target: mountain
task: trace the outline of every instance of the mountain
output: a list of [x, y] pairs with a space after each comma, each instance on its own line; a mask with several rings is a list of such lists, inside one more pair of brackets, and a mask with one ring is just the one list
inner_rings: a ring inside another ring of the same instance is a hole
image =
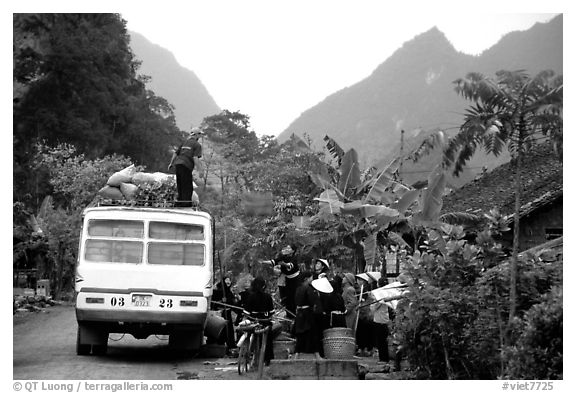
[[[323, 145], [322, 138], [327, 134], [338, 142], [343, 149], [355, 148], [359, 154], [363, 168], [387, 156], [391, 158], [400, 152], [400, 132], [405, 129], [404, 154], [434, 130], [443, 129], [454, 135], [462, 121], [462, 112], [471, 104], [455, 93], [453, 81], [471, 72], [480, 72], [492, 77], [500, 69], [523, 69], [533, 74], [548, 68], [562, 75], [562, 37], [563, 20], [560, 14], [547, 23], [538, 23], [528, 30], [508, 33], [495, 45], [477, 56], [468, 55], [457, 51], [440, 30], [433, 28], [407, 42], [374, 70], [372, 74], [356, 84], [333, 93], [317, 105], [307, 110], [278, 136], [279, 143], [287, 140], [292, 133], [299, 135], [308, 134], [318, 147]], [[469, 169], [457, 179], [451, 179], [456, 186], [469, 180], [485, 166], [490, 169], [509, 160], [507, 154], [495, 159], [479, 153], [469, 165]], [[438, 154], [416, 164], [405, 163], [402, 168], [409, 183], [426, 177], [431, 165], [438, 162]]]
[[131, 39], [131, 46], [136, 58], [142, 62], [138, 73], [152, 77], [147, 84], [147, 88], [153, 91], [157, 95], [164, 98], [175, 107], [174, 113], [178, 127], [184, 131], [200, 124], [204, 117], [214, 115], [220, 112], [220, 109], [198, 77], [190, 70], [181, 66], [171, 52], [160, 46], [153, 44], [143, 36], [134, 32], [129, 32]]

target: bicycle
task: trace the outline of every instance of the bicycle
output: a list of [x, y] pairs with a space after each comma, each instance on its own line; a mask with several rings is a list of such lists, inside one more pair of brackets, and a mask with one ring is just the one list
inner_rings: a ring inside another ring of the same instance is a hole
[[266, 319], [260, 319], [252, 317], [247, 317], [253, 321], [245, 320], [247, 323], [241, 323], [236, 330], [244, 332], [236, 344], [239, 349], [238, 362], [238, 371], [239, 375], [253, 371], [257, 368], [258, 374], [258, 379], [262, 378], [267, 339], [271, 328], [269, 324], [265, 326], [260, 322], [270, 321]]

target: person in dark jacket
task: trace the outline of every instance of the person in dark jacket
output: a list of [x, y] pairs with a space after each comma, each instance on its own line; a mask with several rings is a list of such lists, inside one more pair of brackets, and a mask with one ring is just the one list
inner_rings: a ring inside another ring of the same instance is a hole
[[322, 343], [323, 319], [325, 314], [320, 294], [332, 292], [332, 288], [325, 278], [313, 280], [313, 272], [307, 272], [302, 273], [302, 281], [296, 292], [295, 298], [296, 308], [296, 317], [294, 325], [294, 329], [296, 337], [296, 347], [295, 351], [298, 353], [319, 353], [321, 356], [323, 352]]
[[[213, 292], [212, 299], [214, 301], [231, 305], [235, 305], [235, 298], [233, 294], [231, 289], [232, 281], [230, 276], [225, 276], [223, 281], [220, 281], [216, 286]], [[222, 309], [225, 307], [220, 305], [215, 305], [214, 309]]]
[[[257, 318], [262, 325], [272, 327], [272, 323], [271, 318], [274, 312], [274, 308], [272, 296], [269, 293], [265, 292], [266, 282], [262, 277], [258, 276], [252, 282], [250, 292], [247, 297], [244, 309], [252, 318]], [[264, 358], [265, 364], [268, 364], [273, 357], [273, 336], [270, 328], [267, 337], [267, 341]]]
[[294, 302], [296, 289], [298, 288], [300, 281], [300, 271], [295, 255], [297, 248], [294, 244], [287, 244], [275, 258], [269, 261], [264, 261], [264, 263], [270, 263], [274, 266], [279, 267], [281, 273], [278, 282], [279, 292], [282, 304], [290, 313], [295, 314], [296, 306]]
[[[221, 303], [236, 306], [236, 302], [235, 297], [231, 289], [232, 284], [232, 280], [230, 276], [225, 276], [223, 280], [217, 284], [212, 296], [212, 300]], [[232, 315], [232, 308], [229, 308], [221, 304], [214, 304], [213, 310], [221, 310], [222, 316], [227, 320], [226, 333], [226, 341], [228, 348], [234, 348], [236, 345], [234, 335], [234, 331]]]
[[333, 292], [333, 288], [326, 277], [322, 277], [317, 279], [312, 280], [310, 287], [313, 289], [313, 294], [311, 294], [313, 301], [312, 313], [313, 323], [313, 328], [311, 332], [315, 352], [318, 352], [320, 356], [324, 357], [323, 344], [322, 346], [323, 331], [325, 328], [326, 315], [327, 315], [324, 305], [326, 296], [328, 296]]
[[301, 274], [301, 282], [295, 293], [296, 317], [294, 323], [294, 331], [296, 338], [296, 344], [295, 353], [314, 353], [314, 348], [311, 331], [313, 322], [312, 315], [313, 299], [311, 296], [310, 286], [312, 279], [312, 272], [306, 271]]
[[[239, 300], [238, 300], [236, 305], [241, 308], [245, 309], [248, 296], [250, 292], [251, 285], [251, 281], [249, 280], [244, 280], [242, 283], [243, 286], [238, 294], [239, 296]], [[241, 312], [238, 312], [235, 322], [235, 325], [238, 325], [242, 319], [243, 315]]]
[[374, 320], [372, 312], [369, 306], [365, 305], [371, 302], [369, 298], [370, 294], [365, 287], [368, 285], [362, 282], [361, 287], [363, 295], [361, 299], [359, 299], [358, 320], [356, 334], [356, 340], [359, 351], [359, 356], [372, 356], [372, 352], [374, 347]]
[[347, 327], [345, 317], [346, 309], [343, 297], [342, 296], [342, 276], [336, 275], [330, 282], [333, 288], [333, 292], [328, 294], [321, 294], [321, 299], [322, 297], [325, 312], [325, 316], [323, 324], [323, 329], [326, 329], [340, 327]]
[[188, 207], [192, 206], [193, 187], [193, 177], [192, 173], [194, 169], [199, 169], [199, 160], [202, 156], [202, 148], [198, 140], [204, 133], [200, 128], [196, 127], [190, 131], [188, 138], [174, 151], [171, 160], [168, 166], [168, 170], [175, 166], [176, 181], [178, 194], [176, 206], [183, 207]]

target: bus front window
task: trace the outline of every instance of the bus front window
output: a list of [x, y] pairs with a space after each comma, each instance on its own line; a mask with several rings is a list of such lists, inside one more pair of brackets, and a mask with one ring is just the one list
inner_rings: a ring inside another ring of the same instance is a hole
[[148, 263], [156, 265], [172, 265], [195, 266], [200, 266], [204, 265], [204, 245], [202, 244], [162, 242], [150, 242], [148, 249]]

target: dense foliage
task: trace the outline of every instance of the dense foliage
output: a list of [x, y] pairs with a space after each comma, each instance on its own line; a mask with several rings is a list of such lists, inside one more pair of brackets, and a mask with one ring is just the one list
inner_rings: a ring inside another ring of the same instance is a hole
[[118, 14], [14, 14], [14, 147], [14, 199], [23, 201], [28, 196], [27, 203], [38, 203], [50, 189], [31, 165], [35, 144], [41, 142], [53, 147], [60, 142], [70, 143], [88, 158], [92, 159], [115, 153], [121, 153], [154, 171], [164, 167], [169, 158], [168, 146], [177, 140], [179, 132], [175, 125], [171, 106], [164, 99], [145, 89], [145, 77], [137, 75], [138, 65], [130, 49], [125, 23]]
[[526, 313], [523, 319], [518, 322], [518, 332], [519, 336], [514, 346], [506, 350], [507, 367], [506, 372], [508, 377], [515, 379], [563, 379], [563, 296], [562, 285], [552, 287], [550, 291], [543, 295], [540, 302], [533, 305]]
[[[105, 185], [110, 175], [130, 165], [132, 161], [122, 156], [113, 155], [90, 160], [78, 152], [72, 145], [62, 144], [52, 148], [39, 144], [33, 161], [34, 167], [38, 172], [45, 173], [53, 193], [45, 198], [39, 211], [35, 213], [25, 209], [22, 203], [16, 202], [13, 210], [15, 227], [18, 227], [19, 238], [14, 238], [15, 246], [20, 252], [19, 257], [14, 259], [14, 268], [22, 268], [28, 256], [37, 255], [41, 248], [40, 261], [37, 265], [39, 278], [47, 278], [51, 280], [54, 290], [54, 295], [58, 297], [62, 291], [68, 292], [73, 289], [74, 268], [76, 264], [82, 211], [95, 197], [99, 189]], [[38, 228], [34, 229], [29, 223], [37, 222]]]
[[[547, 263], [528, 256], [519, 261], [519, 272], [518, 291], [519, 301], [515, 335], [508, 346], [504, 341], [506, 319], [511, 309], [508, 301], [510, 266], [509, 261], [502, 261], [502, 256], [497, 243], [474, 245], [444, 232], [443, 237], [447, 242], [446, 250], [440, 251], [435, 245], [423, 253], [417, 252], [410, 258], [406, 274], [410, 277], [409, 292], [405, 300], [401, 301], [396, 312], [395, 327], [396, 338], [403, 349], [404, 354], [417, 372], [417, 378], [449, 379], [494, 379], [499, 377], [537, 379], [547, 377], [562, 378], [562, 298], [557, 286], [562, 284], [562, 263]], [[536, 361], [542, 362], [535, 368]]]

